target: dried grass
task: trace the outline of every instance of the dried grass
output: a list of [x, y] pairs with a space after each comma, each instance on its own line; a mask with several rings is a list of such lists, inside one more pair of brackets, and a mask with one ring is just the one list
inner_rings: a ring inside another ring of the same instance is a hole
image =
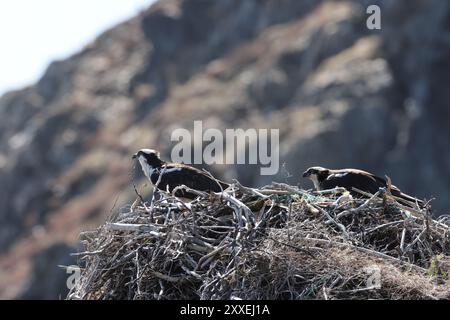
[[216, 195], [197, 192], [198, 198], [188, 204], [163, 191], [149, 203], [144, 203], [138, 198], [132, 206], [118, 213], [98, 229], [80, 235], [87, 251], [77, 253], [82, 270], [81, 279], [68, 295], [68, 299], [446, 299], [450, 298], [450, 229], [448, 216], [433, 221], [426, 209], [413, 209], [399, 203], [387, 191], [382, 190], [368, 199], [356, 199], [339, 189], [322, 192], [309, 192], [284, 184], [275, 184], [259, 189], [245, 188], [236, 181], [231, 187]]

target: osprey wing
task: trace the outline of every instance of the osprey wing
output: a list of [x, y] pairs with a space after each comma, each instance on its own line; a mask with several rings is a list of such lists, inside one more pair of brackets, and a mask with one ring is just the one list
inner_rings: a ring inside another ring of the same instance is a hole
[[341, 170], [334, 172], [327, 177], [327, 179], [322, 182], [322, 189], [331, 189], [337, 187], [342, 187], [348, 190], [348, 191], [352, 191], [352, 188], [356, 188], [363, 191], [371, 193], [376, 193], [380, 187], [384, 187], [386, 185], [382, 181], [378, 180], [372, 175], [359, 170]]
[[[418, 206], [423, 206], [425, 205], [424, 201], [421, 200], [409, 195], [402, 192], [399, 188], [394, 185], [391, 185], [391, 194], [402, 199], [408, 201], [406, 202], [416, 203], [420, 205]], [[384, 181], [386, 188], [387, 186], [387, 182], [385, 179], [378, 177], [374, 176], [375, 179], [377, 179], [377, 181]]]
[[183, 164], [169, 163], [162, 167], [160, 171], [162, 174], [161, 180], [159, 188], [165, 190], [168, 188], [170, 192], [175, 188], [179, 186], [184, 185], [192, 189], [203, 191], [219, 192], [223, 189], [227, 188], [229, 184], [214, 179], [206, 173], [196, 168]]

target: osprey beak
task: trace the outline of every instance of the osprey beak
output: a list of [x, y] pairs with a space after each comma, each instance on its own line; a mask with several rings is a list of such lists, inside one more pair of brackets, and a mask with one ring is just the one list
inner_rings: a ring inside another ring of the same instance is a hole
[[137, 157], [137, 153], [136, 153], [132, 155], [132, 159], [138, 158]]
[[311, 174], [307, 171], [305, 171], [302, 176], [304, 177], [302, 178], [306, 178], [310, 176]]

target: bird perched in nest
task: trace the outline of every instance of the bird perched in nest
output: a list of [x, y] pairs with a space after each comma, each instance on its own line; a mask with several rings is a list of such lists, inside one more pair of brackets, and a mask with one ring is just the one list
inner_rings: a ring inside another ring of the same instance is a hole
[[[381, 188], [388, 188], [388, 184], [387, 180], [365, 171], [356, 169], [344, 169], [334, 170], [321, 167], [310, 167], [303, 173], [303, 177], [311, 179], [317, 191], [332, 189], [336, 187], [342, 187], [349, 191], [354, 196], [361, 197], [361, 193], [359, 193], [352, 188], [356, 188], [367, 193], [374, 194]], [[391, 184], [390, 189], [391, 194], [396, 197], [404, 200], [410, 203], [415, 203], [422, 207], [424, 206], [424, 202], [401, 192], [398, 188]]]
[[[145, 175], [154, 186], [161, 190], [171, 192], [177, 187], [184, 185], [189, 188], [199, 191], [210, 192], [219, 192], [229, 187], [229, 184], [216, 179], [207, 173], [191, 166], [183, 164], [166, 162], [160, 159], [160, 153], [152, 149], [141, 149], [131, 157], [138, 160]], [[197, 195], [180, 189], [175, 192], [176, 196], [182, 197], [190, 199], [194, 199]]]

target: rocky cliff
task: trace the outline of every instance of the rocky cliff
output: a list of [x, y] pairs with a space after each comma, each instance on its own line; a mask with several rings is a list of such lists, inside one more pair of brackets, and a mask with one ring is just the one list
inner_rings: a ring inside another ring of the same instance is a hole
[[[230, 0], [161, 0], [138, 16], [108, 31], [69, 59], [52, 63], [39, 81], [33, 86], [5, 94], [0, 100], [0, 298], [20, 297], [55, 298], [64, 294], [65, 281], [50, 284], [38, 275], [46, 264], [48, 275], [63, 279], [58, 264], [71, 264], [67, 253], [75, 249], [78, 231], [95, 226], [134, 198], [132, 180], [137, 177], [130, 156], [136, 149], [147, 146], [161, 150], [166, 158], [171, 150], [170, 135], [174, 127], [192, 129], [194, 120], [203, 120], [204, 126], [214, 128], [280, 128], [280, 160], [284, 165], [278, 176], [260, 176], [258, 166], [214, 166], [211, 170], [226, 179], [238, 177], [242, 183], [258, 186], [274, 180], [310, 186], [299, 177], [303, 169], [311, 165], [362, 168], [382, 175], [387, 174], [406, 192], [425, 198], [437, 198], [433, 203], [436, 214], [444, 214], [450, 203], [447, 194], [450, 190], [449, 101], [450, 4], [440, 0], [388, 1]], [[382, 11], [382, 30], [367, 30], [365, 8], [370, 4], [378, 4]], [[135, 181], [143, 193], [150, 189], [141, 182]]]

